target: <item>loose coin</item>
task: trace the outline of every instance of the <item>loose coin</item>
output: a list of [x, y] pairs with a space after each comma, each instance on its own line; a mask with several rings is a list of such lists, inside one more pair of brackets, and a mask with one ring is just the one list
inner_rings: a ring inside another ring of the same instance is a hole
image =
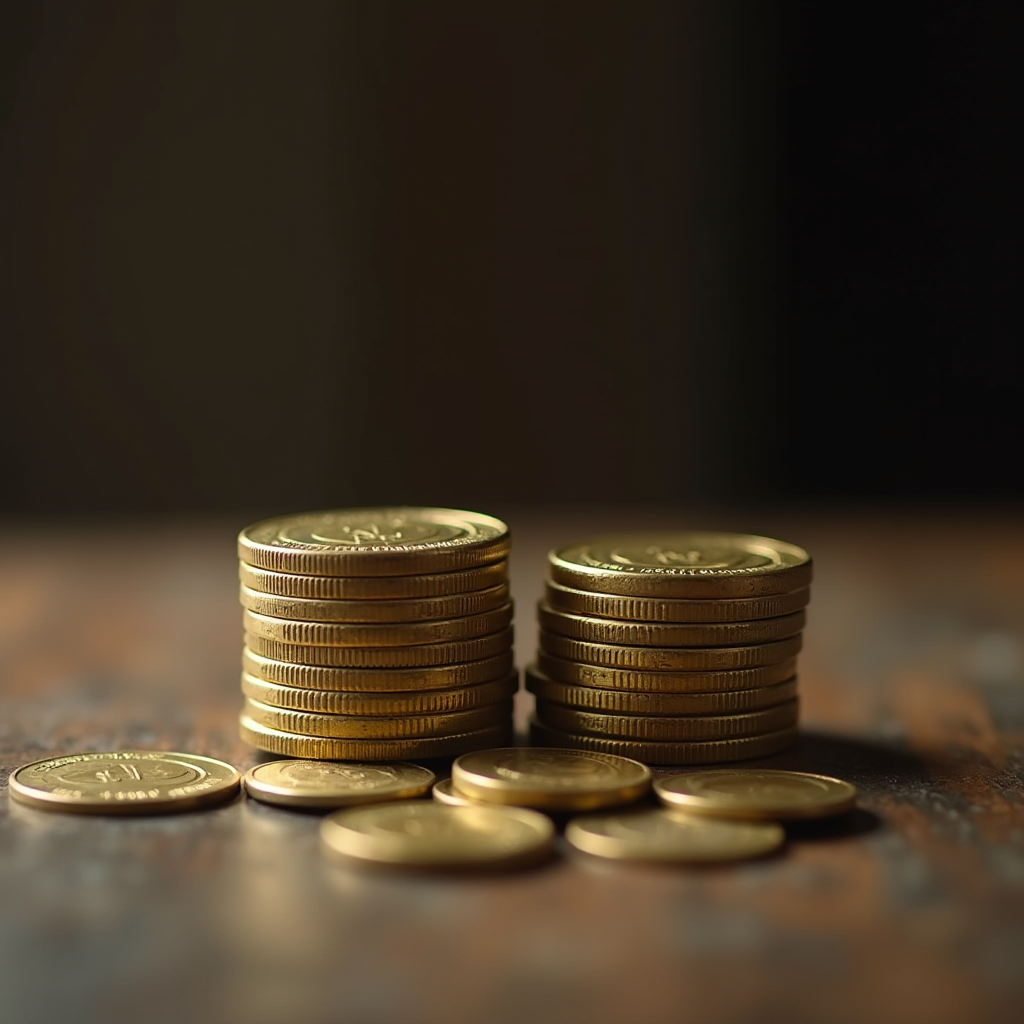
[[482, 801], [466, 796], [454, 788], [451, 778], [436, 782], [432, 789], [432, 795], [434, 800], [440, 803], [452, 806], [478, 806]]
[[508, 747], [501, 749], [480, 750], [460, 757], [452, 764], [452, 785], [468, 796], [490, 802], [555, 810], [585, 810], [635, 801], [649, 791], [652, 775], [644, 765], [624, 757], [579, 751]]
[[524, 809], [492, 806], [454, 807], [428, 801], [404, 801], [336, 812], [323, 821], [321, 833], [325, 850], [332, 855], [350, 860], [383, 865], [428, 868], [476, 868], [520, 865], [537, 861], [549, 855], [554, 839], [554, 827], [544, 815]]
[[721, 769], [686, 773], [657, 780], [653, 787], [664, 804], [691, 814], [710, 817], [767, 820], [786, 820], [818, 818], [846, 812], [855, 806], [857, 794], [855, 787], [844, 781], [822, 775], [770, 769]]
[[11, 796], [19, 802], [36, 808], [63, 812], [105, 814], [146, 814], [185, 811], [226, 800], [239, 790], [241, 776], [230, 764], [208, 757], [178, 752], [137, 751], [99, 752], [88, 752], [44, 759], [19, 767], [11, 774], [9, 782]]
[[388, 507], [345, 509], [290, 515], [262, 521], [240, 531], [237, 550], [242, 561], [271, 571], [319, 576], [396, 576], [468, 569], [507, 557], [510, 546], [508, 526], [496, 518], [472, 512], [438, 508]]
[[767, 855], [783, 845], [786, 833], [775, 823], [731, 822], [671, 814], [660, 810], [641, 810], [617, 815], [590, 815], [573, 819], [566, 828], [565, 836], [569, 844], [586, 853], [611, 859], [675, 863], [707, 864], [747, 859]]
[[571, 588], [607, 594], [678, 599], [752, 598], [782, 594], [810, 585], [812, 572], [810, 558], [802, 548], [769, 538], [731, 533], [677, 532], [649, 532], [604, 537], [559, 548], [548, 555], [553, 582]]
[[434, 773], [425, 768], [407, 763], [339, 763], [330, 761], [282, 760], [257, 765], [246, 773], [244, 780], [247, 793], [257, 800], [276, 805], [316, 808], [338, 807], [417, 797], [427, 792], [435, 780]]

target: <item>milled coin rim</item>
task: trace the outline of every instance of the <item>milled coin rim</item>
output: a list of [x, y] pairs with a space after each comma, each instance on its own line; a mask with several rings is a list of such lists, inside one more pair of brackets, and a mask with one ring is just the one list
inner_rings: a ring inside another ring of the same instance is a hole
[[336, 765], [340, 762], [304, 758], [288, 758], [259, 764], [248, 770], [243, 777], [243, 784], [247, 795], [262, 802], [279, 806], [312, 807], [332, 807], [355, 806], [393, 800], [414, 798], [427, 792], [436, 781], [435, 773], [424, 767], [407, 762], [341, 762], [353, 766], [363, 763], [376, 768], [383, 766], [413, 770], [423, 776], [416, 780], [396, 780], [391, 786], [363, 793], [355, 792], [326, 794], [273, 785], [257, 777], [259, 771], [283, 765], [320, 763]]

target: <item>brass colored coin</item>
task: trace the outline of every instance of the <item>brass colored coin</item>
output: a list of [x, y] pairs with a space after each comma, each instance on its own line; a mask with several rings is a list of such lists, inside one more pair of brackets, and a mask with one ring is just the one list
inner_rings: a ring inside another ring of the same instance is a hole
[[328, 760], [382, 761], [425, 760], [437, 757], [452, 757], [462, 753], [510, 742], [512, 731], [509, 723], [455, 735], [409, 739], [351, 740], [298, 735], [262, 725], [243, 714], [240, 718], [240, 737], [246, 742], [262, 750], [287, 756]]
[[555, 810], [585, 810], [631, 802], [645, 795], [651, 787], [651, 774], [645, 766], [633, 760], [604, 753], [581, 752], [577, 750], [540, 750], [532, 748], [509, 747], [501, 749], [480, 750], [460, 757], [452, 764], [452, 785], [465, 795], [490, 802]]
[[260, 764], [248, 771], [244, 778], [246, 791], [251, 797], [270, 804], [312, 808], [331, 808], [418, 797], [426, 793], [435, 780], [434, 773], [425, 768], [407, 763], [345, 763], [290, 759]]
[[810, 591], [807, 587], [787, 593], [759, 598], [735, 599], [679, 600], [603, 594], [570, 588], [549, 581], [546, 585], [546, 601], [552, 608], [576, 614], [603, 618], [647, 622], [711, 623], [716, 622], [744, 622], [787, 615], [806, 607], [810, 599]]
[[857, 795], [855, 787], [845, 781], [822, 775], [770, 769], [720, 769], [686, 773], [657, 780], [654, 787], [662, 803], [692, 815], [705, 817], [757, 820], [786, 820], [820, 818], [848, 811], [855, 806]]
[[289, 515], [263, 521], [244, 528], [238, 536], [238, 551], [241, 561], [270, 571], [321, 576], [397, 576], [462, 570], [506, 558], [511, 547], [508, 526], [496, 518], [472, 512], [439, 508], [391, 507], [344, 509]]
[[413, 575], [375, 577], [311, 576], [275, 572], [250, 565], [244, 561], [239, 564], [239, 577], [242, 585], [254, 591], [285, 597], [320, 601], [343, 600], [361, 601], [430, 599], [491, 588], [508, 583], [508, 561], [504, 559], [485, 565], [460, 571]]
[[714, 741], [688, 742], [649, 742], [617, 739], [570, 733], [551, 728], [535, 719], [530, 724], [531, 742], [539, 746], [551, 746], [606, 753], [630, 757], [647, 764], [668, 765], [707, 764], [765, 757], [789, 748], [797, 739], [798, 729], [794, 727], [763, 735]]
[[536, 695], [538, 699], [584, 710], [617, 714], [650, 716], [728, 714], [775, 706], [795, 698], [797, 693], [796, 678], [772, 686], [733, 691], [701, 693], [680, 693], [621, 691], [604, 688], [569, 685], [552, 680], [532, 669], [526, 669], [526, 689]]
[[404, 801], [336, 812], [325, 819], [320, 829], [325, 852], [345, 859], [382, 865], [422, 868], [458, 868], [465, 869], [528, 864], [542, 859], [550, 853], [554, 839], [554, 827], [544, 815], [523, 809], [491, 806], [453, 807], [426, 801]]
[[620, 621], [577, 615], [553, 609], [541, 603], [538, 607], [538, 619], [542, 628], [561, 635], [592, 642], [622, 645], [666, 647], [682, 646], [707, 647], [757, 644], [792, 636], [800, 632], [806, 624], [806, 613], [801, 610], [786, 616], [747, 622], [701, 623], [653, 623]]
[[385, 716], [437, 714], [463, 711], [510, 699], [518, 689], [518, 674], [514, 672], [502, 679], [455, 689], [416, 691], [345, 692], [307, 689], [270, 683], [247, 674], [242, 675], [242, 693], [261, 703], [277, 707], [324, 714]]
[[513, 610], [510, 603], [501, 608], [475, 616], [427, 622], [366, 624], [306, 622], [270, 617], [247, 610], [243, 612], [244, 627], [248, 633], [282, 643], [313, 646], [360, 648], [412, 646], [456, 641], [490, 635], [511, 625]]
[[537, 668], [551, 679], [574, 685], [647, 693], [691, 693], [729, 692], [775, 685], [793, 677], [796, 671], [796, 658], [788, 658], [776, 664], [735, 670], [694, 672], [678, 672], [648, 671], [589, 665], [552, 656], [539, 651], [537, 655]]
[[402, 668], [447, 665], [493, 657], [511, 649], [513, 631], [509, 628], [494, 634], [473, 639], [443, 643], [376, 648], [360, 648], [290, 644], [272, 640], [248, 633], [245, 641], [250, 650], [264, 657], [294, 664], [307, 664], [325, 667], [366, 668]]
[[362, 715], [354, 716], [317, 714], [274, 707], [245, 698], [243, 713], [253, 721], [277, 730], [303, 735], [355, 740], [388, 740], [443, 736], [504, 724], [511, 724], [512, 702], [508, 700], [487, 706], [459, 712], [418, 716], [394, 716], [390, 717]]
[[451, 778], [436, 782], [432, 789], [433, 800], [443, 804], [462, 807], [477, 806], [487, 801], [482, 801], [466, 796], [454, 788]]
[[573, 819], [566, 828], [565, 836], [569, 844], [586, 853], [611, 859], [674, 863], [708, 864], [747, 859], [772, 853], [783, 845], [786, 833], [775, 823], [712, 821], [708, 819], [672, 814], [659, 810], [641, 810], [615, 815], [590, 815]]
[[297, 688], [371, 694], [381, 692], [451, 689], [505, 678], [513, 669], [513, 655], [510, 648], [495, 656], [453, 665], [369, 669], [325, 667], [299, 664], [266, 658], [245, 646], [242, 658], [243, 671], [261, 680]]
[[683, 672], [710, 672], [757, 667], [779, 663], [797, 655], [801, 649], [802, 639], [800, 635], [762, 644], [720, 648], [646, 647], [596, 643], [572, 639], [541, 629], [539, 638], [540, 650], [559, 658], [615, 668]]
[[187, 811], [226, 800], [240, 790], [240, 775], [230, 764], [208, 757], [186, 753], [154, 751], [89, 752], [48, 758], [19, 767], [10, 776], [9, 785], [12, 798], [31, 807], [61, 812], [124, 815]]
[[443, 597], [406, 600], [321, 600], [287, 597], [263, 593], [242, 585], [240, 589], [240, 603], [252, 612], [277, 618], [314, 622], [372, 623], [406, 623], [463, 618], [489, 612], [509, 604], [509, 589], [506, 583], [486, 589]]
[[731, 739], [736, 737], [757, 736], [795, 726], [798, 720], [798, 700], [792, 700], [777, 706], [748, 712], [720, 715], [668, 716], [629, 716], [586, 711], [538, 700], [536, 704], [536, 717], [543, 724], [557, 731], [586, 734], [626, 740], [682, 742]]
[[745, 599], [783, 594], [809, 586], [812, 576], [811, 561], [804, 549], [770, 538], [731, 533], [679, 532], [652, 532], [608, 536], [563, 547], [548, 554], [553, 582], [571, 588], [606, 594], [677, 599]]

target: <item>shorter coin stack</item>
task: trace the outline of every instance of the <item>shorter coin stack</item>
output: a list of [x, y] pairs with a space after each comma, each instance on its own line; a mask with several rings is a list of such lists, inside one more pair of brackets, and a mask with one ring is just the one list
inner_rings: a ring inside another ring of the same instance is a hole
[[564, 547], [549, 554], [550, 577], [539, 609], [540, 641], [536, 664], [527, 673], [527, 688], [537, 696], [530, 737], [535, 744], [607, 752], [654, 764], [700, 764], [766, 756], [784, 749], [796, 739], [798, 716], [796, 665], [809, 598], [812, 563], [804, 550], [770, 538], [726, 533], [679, 533], [612, 536]]
[[444, 757], [511, 742], [512, 700], [519, 680], [512, 665], [512, 608], [506, 575], [510, 533], [502, 521], [472, 512], [427, 508], [377, 508], [308, 513], [268, 520], [244, 529], [238, 539], [245, 634], [242, 682], [245, 704], [240, 720], [241, 738], [263, 750], [291, 756], [329, 760], [390, 761]]

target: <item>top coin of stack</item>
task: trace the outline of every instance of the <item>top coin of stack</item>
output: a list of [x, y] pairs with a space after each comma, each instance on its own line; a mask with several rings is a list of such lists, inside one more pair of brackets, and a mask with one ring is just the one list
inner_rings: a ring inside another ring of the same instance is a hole
[[569, 545], [551, 552], [545, 599], [539, 604], [540, 642], [536, 664], [527, 672], [527, 687], [536, 695], [536, 713], [531, 732], [534, 743], [619, 754], [652, 764], [699, 764], [765, 756], [783, 749], [795, 740], [798, 715], [795, 673], [812, 573], [810, 559], [804, 550], [778, 540], [741, 534], [684, 532], [617, 535]]
[[506, 568], [511, 539], [506, 524], [487, 515], [447, 509], [394, 507], [347, 509], [300, 514], [263, 521], [243, 529], [238, 539], [245, 632], [242, 689], [246, 699], [240, 722], [242, 738], [262, 750], [293, 756], [337, 760], [381, 761], [445, 757], [510, 742], [511, 702], [517, 686], [512, 653], [512, 613]]

